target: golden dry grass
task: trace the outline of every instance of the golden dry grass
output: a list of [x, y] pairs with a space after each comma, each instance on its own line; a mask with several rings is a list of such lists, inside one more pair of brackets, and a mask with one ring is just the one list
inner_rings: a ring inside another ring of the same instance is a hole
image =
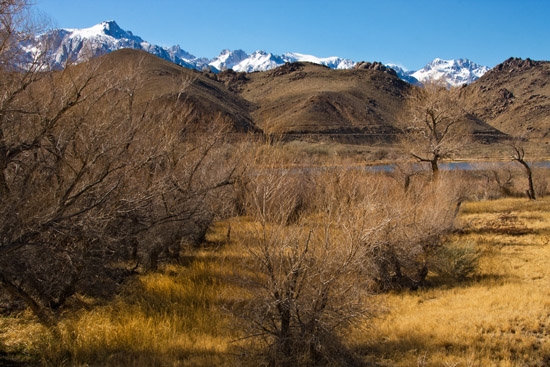
[[26, 313], [17, 318], [7, 317], [0, 319], [1, 345], [5, 351], [17, 356], [17, 360], [24, 361], [23, 355], [29, 355], [28, 360], [41, 365], [54, 366], [68, 365], [73, 366], [208, 366], [221, 365], [231, 358], [231, 350], [234, 346], [234, 341], [240, 337], [240, 332], [232, 327], [231, 318], [222, 306], [245, 296], [226, 281], [235, 270], [227, 260], [233, 255], [217, 248], [194, 251], [187, 265], [166, 265], [159, 272], [142, 275], [127, 284], [123, 293], [109, 304], [83, 309], [66, 317], [59, 325], [59, 338], [55, 338], [37, 323], [30, 314]]
[[464, 233], [457, 237], [457, 241], [474, 241], [483, 252], [479, 272], [475, 279], [468, 282], [423, 289], [416, 292], [382, 295], [381, 299], [390, 306], [389, 314], [376, 322], [370, 335], [356, 335], [358, 348], [382, 365], [396, 366], [545, 366], [550, 362], [550, 271], [547, 266], [550, 255], [550, 200], [545, 199], [534, 202], [523, 199], [503, 199], [497, 201], [469, 203], [463, 208], [461, 219]]

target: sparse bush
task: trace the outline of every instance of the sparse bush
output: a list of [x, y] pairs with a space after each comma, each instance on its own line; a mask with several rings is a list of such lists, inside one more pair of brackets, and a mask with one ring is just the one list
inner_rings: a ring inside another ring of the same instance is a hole
[[[261, 154], [254, 159], [253, 178], [245, 183], [245, 213], [254, 221], [242, 238], [236, 239], [245, 245], [248, 255], [245, 265], [252, 275], [242, 280], [252, 292], [248, 302], [236, 310], [254, 339], [254, 343], [262, 352], [267, 364], [275, 366], [330, 365], [348, 365], [354, 358], [341, 337], [351, 325], [360, 325], [359, 321], [369, 317], [376, 311], [368, 300], [369, 278], [365, 267], [371, 228], [369, 222], [374, 223], [375, 206], [368, 205], [368, 196], [361, 198], [365, 204], [361, 209], [350, 208], [350, 201], [338, 201], [346, 196], [355, 203], [359, 198], [354, 195], [366, 191], [346, 186], [346, 190], [340, 190], [339, 184], [352, 184], [345, 174], [328, 175], [331, 179], [328, 183], [324, 181], [327, 176], [326, 172], [316, 172], [310, 176], [305, 170], [283, 168], [279, 165], [277, 155]], [[339, 196], [331, 197], [338, 192]]]
[[475, 243], [469, 242], [460, 244], [449, 243], [438, 248], [429, 255], [429, 266], [430, 270], [442, 278], [458, 281], [462, 281], [474, 275], [478, 269], [479, 261], [481, 255], [480, 251], [476, 248]]

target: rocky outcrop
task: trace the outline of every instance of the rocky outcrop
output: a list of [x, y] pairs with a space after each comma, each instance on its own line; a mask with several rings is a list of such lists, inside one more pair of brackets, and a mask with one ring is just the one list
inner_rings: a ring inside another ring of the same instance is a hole
[[362, 61], [357, 63], [354, 67], [355, 69], [359, 69], [374, 70], [385, 72], [389, 74], [394, 76], [398, 76], [396, 71], [394, 69], [390, 68], [379, 62], [368, 62]]

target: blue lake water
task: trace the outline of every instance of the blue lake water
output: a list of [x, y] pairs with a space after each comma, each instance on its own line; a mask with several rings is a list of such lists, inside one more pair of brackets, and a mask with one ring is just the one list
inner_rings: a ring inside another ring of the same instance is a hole
[[[518, 163], [513, 161], [505, 162], [502, 161], [498, 162], [471, 162], [462, 161], [458, 162], [444, 162], [439, 164], [439, 170], [450, 171], [454, 170], [465, 171], [490, 170], [509, 167], [511, 168], [516, 167], [516, 168], [521, 167]], [[385, 165], [365, 166], [366, 171], [379, 172], [393, 172], [397, 165], [389, 164]], [[534, 168], [550, 168], [550, 161], [538, 161], [536, 162], [527, 162]], [[414, 163], [413, 168], [417, 170], [424, 169], [430, 169], [429, 163]]]

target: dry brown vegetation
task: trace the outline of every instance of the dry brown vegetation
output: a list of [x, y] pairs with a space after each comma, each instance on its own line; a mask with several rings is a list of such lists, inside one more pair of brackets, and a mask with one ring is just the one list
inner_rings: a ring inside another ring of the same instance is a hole
[[[138, 269], [155, 269], [161, 254], [168, 253], [177, 259], [181, 244], [196, 244], [202, 241], [207, 230], [216, 215], [221, 215], [237, 170], [238, 151], [226, 143], [226, 134], [239, 129], [220, 112], [208, 125], [199, 124], [194, 104], [181, 92], [196, 81], [184, 72], [161, 63], [169, 73], [165, 75], [173, 92], [156, 98], [144, 85], [156, 79], [144, 56], [114, 70], [106, 58], [83, 65], [69, 65], [60, 72], [51, 72], [38, 67], [38, 61], [25, 71], [11, 69], [5, 63], [0, 70], [3, 91], [0, 102], [0, 282], [9, 308], [17, 308], [21, 302], [55, 333], [64, 305], [76, 294], [110, 295], [123, 279]], [[4, 40], [0, 48], [0, 56], [10, 58], [24, 33], [2, 28]], [[0, 12], [8, 17], [27, 2], [9, 1], [0, 3]]]
[[[452, 243], [470, 243], [480, 252], [479, 265], [473, 277], [463, 281], [450, 280], [433, 273], [428, 276], [426, 285], [415, 291], [408, 290], [369, 296], [367, 305], [376, 305], [377, 318], [369, 318], [350, 329], [343, 340], [356, 355], [358, 365], [387, 366], [509, 366], [542, 365], [548, 363], [548, 289], [546, 285], [550, 219], [548, 215], [549, 205], [548, 200], [502, 199], [463, 204], [457, 226], [462, 230], [451, 237]], [[2, 318], [2, 342], [4, 350], [15, 359], [46, 365], [80, 365], [85, 364], [118, 366], [179, 365], [243, 365], [246, 356], [262, 357], [257, 354], [262, 345], [250, 344], [246, 328], [237, 328], [234, 307], [243, 307], [251, 300], [252, 283], [242, 283], [243, 277], [257, 277], [242, 265], [250, 261], [249, 249], [239, 239], [258, 229], [257, 225], [245, 217], [215, 224], [207, 238], [209, 245], [201, 250], [196, 250], [179, 265], [163, 265], [160, 272], [145, 274], [128, 283], [124, 291], [115, 300], [67, 315], [60, 325], [62, 339], [53, 339], [27, 314]], [[231, 239], [226, 238], [228, 225], [232, 228]], [[250, 365], [257, 365], [258, 359], [249, 360]], [[91, 302], [83, 297], [80, 302]]]
[[[454, 152], [492, 160], [481, 154], [506, 152], [509, 146], [485, 149], [478, 143], [465, 146], [464, 129], [453, 130], [465, 114], [455, 109], [461, 90], [415, 90], [397, 81], [395, 75], [374, 70], [354, 70], [333, 74], [323, 67], [293, 63], [275, 71], [246, 76], [229, 73], [207, 77], [138, 52], [122, 51], [56, 72], [46, 71], [38, 58], [25, 70], [7, 67], [23, 34], [16, 32], [25, 0], [0, 1], [0, 14], [15, 25], [0, 29], [0, 81], [3, 91], [0, 102], [0, 365], [201, 366], [543, 366], [549, 364], [547, 263], [550, 234], [548, 167], [536, 167], [529, 158], [548, 158], [544, 146], [532, 151], [533, 141], [517, 140], [510, 165], [502, 161], [473, 170], [439, 170], [439, 165]], [[316, 132], [343, 134], [385, 132], [394, 110], [407, 106], [407, 124], [415, 121], [414, 110], [419, 107], [421, 125], [409, 126], [410, 138], [407, 153], [398, 145], [360, 146], [278, 139], [278, 131], [296, 131], [318, 124]], [[469, 125], [491, 130], [470, 115]], [[260, 120], [263, 134], [258, 134], [251, 118]], [[403, 102], [405, 88], [410, 91], [412, 105]], [[364, 166], [375, 161], [389, 164], [381, 167]], [[375, 98], [371, 97], [382, 84], [386, 88]], [[409, 153], [421, 163], [402, 158]]]

